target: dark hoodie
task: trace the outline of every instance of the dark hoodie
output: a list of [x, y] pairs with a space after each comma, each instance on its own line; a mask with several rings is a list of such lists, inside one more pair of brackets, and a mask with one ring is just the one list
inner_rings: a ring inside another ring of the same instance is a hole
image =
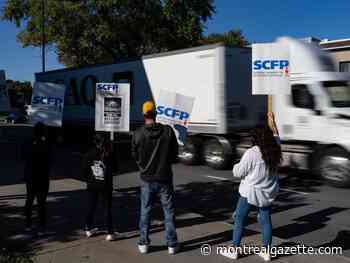
[[49, 171], [51, 159], [50, 158], [50, 147], [46, 137], [42, 137], [33, 141], [33, 142], [25, 147], [25, 155], [26, 161], [25, 172], [25, 176], [24, 178], [27, 183], [32, 183], [38, 186], [42, 186], [40, 185], [46, 186], [49, 181]]
[[173, 173], [170, 165], [176, 161], [178, 152], [178, 145], [176, 137], [173, 130], [170, 126], [157, 123], [153, 124], [147, 124], [134, 132], [132, 143], [132, 153], [140, 169], [141, 178], [148, 182], [159, 182], [168, 183], [172, 182]]
[[102, 159], [98, 153], [97, 149], [94, 145], [94, 147], [90, 149], [83, 159], [82, 166], [82, 174], [85, 179], [87, 183], [87, 189], [89, 190], [105, 192], [106, 191], [113, 191], [113, 176], [112, 172], [114, 168], [113, 160], [111, 154]]

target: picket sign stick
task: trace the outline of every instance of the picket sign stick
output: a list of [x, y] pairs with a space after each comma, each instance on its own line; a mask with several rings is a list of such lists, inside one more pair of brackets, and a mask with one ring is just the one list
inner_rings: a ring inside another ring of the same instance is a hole
[[268, 112], [272, 112], [273, 111], [272, 104], [272, 95], [268, 95]]
[[[116, 173], [113, 177], [113, 191], [116, 192], [118, 191], [119, 184], [118, 180], [118, 176]], [[112, 144], [112, 153], [116, 152], [115, 151], [115, 148], [113, 143], [115, 138], [114, 137], [114, 131], [112, 131], [114, 130], [110, 131], [110, 140]]]

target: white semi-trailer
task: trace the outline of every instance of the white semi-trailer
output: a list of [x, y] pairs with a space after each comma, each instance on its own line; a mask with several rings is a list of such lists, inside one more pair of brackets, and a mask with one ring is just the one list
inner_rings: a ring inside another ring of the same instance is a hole
[[[61, 83], [67, 85], [63, 124], [73, 127], [88, 127], [93, 130], [94, 120], [94, 99], [95, 82], [127, 82], [131, 84], [131, 110], [130, 117], [132, 130], [143, 122], [141, 111], [142, 102], [151, 98], [157, 101], [161, 88], [196, 98], [189, 125], [189, 137], [179, 156], [184, 163], [191, 164], [201, 161], [214, 168], [222, 168], [226, 166], [249, 145], [245, 143], [245, 132], [264, 120], [267, 109], [267, 96], [251, 96], [251, 58], [252, 53], [250, 48], [229, 48], [219, 44], [147, 56], [141, 58], [109, 65], [99, 65], [82, 68], [57, 70], [36, 74], [36, 81]], [[284, 91], [273, 96], [273, 106], [281, 136], [284, 160], [284, 165], [305, 169], [310, 169], [335, 186], [350, 186], [350, 100], [349, 75], [337, 72], [329, 55], [313, 45], [289, 38], [284, 38], [277, 40], [289, 46], [290, 52], [290, 80], [291, 96]]]

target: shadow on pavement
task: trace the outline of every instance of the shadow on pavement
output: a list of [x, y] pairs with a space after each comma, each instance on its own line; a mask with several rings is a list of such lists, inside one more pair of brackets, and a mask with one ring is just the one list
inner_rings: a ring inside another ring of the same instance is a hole
[[[15, 192], [11, 194], [0, 194], [0, 220], [1, 228], [0, 245], [10, 247], [22, 251], [35, 251], [47, 248], [48, 244], [53, 242], [57, 248], [67, 243], [85, 238], [82, 229], [86, 207], [86, 195], [85, 190], [75, 190], [73, 191], [63, 191], [50, 193], [48, 203], [48, 217], [49, 235], [39, 238], [32, 235], [26, 235], [23, 231], [24, 227], [23, 208], [25, 197], [24, 193]], [[232, 222], [232, 215], [238, 199], [237, 184], [227, 181], [219, 181], [217, 182], [193, 182], [183, 185], [178, 185], [176, 191], [177, 227], [181, 228], [213, 222]], [[113, 211], [116, 230], [127, 234], [127, 238], [134, 238], [138, 237], [139, 199], [139, 187], [134, 187], [120, 189], [114, 196]], [[343, 211], [348, 208], [334, 207], [329, 208], [294, 219], [295, 223], [273, 229], [273, 235], [286, 239], [305, 234], [325, 227], [331, 215]], [[80, 170], [81, 154], [67, 155], [67, 148], [57, 148], [52, 180], [63, 178], [70, 178], [81, 179]], [[321, 182], [310, 178], [301, 176], [291, 171], [288, 177], [281, 179], [281, 188], [285, 187], [296, 191], [317, 192]], [[200, 248], [202, 244], [208, 243], [212, 245], [223, 243], [231, 239], [232, 231], [225, 231], [187, 240], [182, 242], [184, 252]], [[273, 208], [272, 212], [277, 213], [308, 205], [304, 196], [289, 192], [282, 192]], [[0, 186], [22, 183], [21, 178], [21, 172], [24, 164], [19, 161], [12, 165], [1, 161], [1, 174], [8, 174], [12, 176], [0, 176]], [[121, 174], [137, 170], [135, 163], [126, 154], [118, 156], [120, 160]], [[349, 247], [349, 231], [340, 231], [336, 239], [325, 244], [336, 244], [342, 247]], [[154, 208], [153, 215], [155, 222], [163, 221], [163, 213], [161, 207], [158, 203]], [[103, 214], [100, 206], [97, 212], [96, 225], [104, 225]], [[152, 228], [151, 233], [164, 231], [162, 224], [155, 223]], [[248, 218], [248, 224], [256, 223], [256, 218], [254, 214]], [[257, 232], [246, 230], [245, 235], [251, 235]], [[165, 248], [161, 246], [153, 248], [156, 251]]]
[[333, 207], [329, 207], [329, 208], [321, 210], [317, 212], [293, 219], [294, 223], [282, 226], [273, 230], [275, 236], [285, 239], [289, 239], [296, 236], [304, 235], [304, 234], [319, 230], [327, 225], [327, 221], [331, 220], [330, 216], [348, 209], [349, 208]]
[[[25, 236], [23, 230], [24, 228], [23, 207], [25, 195], [21, 194], [7, 195], [0, 195], [0, 223], [4, 226], [1, 231], [2, 243], [22, 251], [35, 251], [46, 248], [48, 243], [55, 242], [55, 247], [59, 247], [64, 243], [70, 242], [84, 238], [82, 230], [86, 208], [86, 194], [85, 190], [76, 190], [74, 191], [68, 191], [54, 192], [49, 194], [48, 205], [48, 225], [49, 235], [42, 238], [38, 238], [34, 236]], [[233, 192], [234, 186], [232, 183], [224, 182], [197, 182], [178, 186], [176, 191], [177, 195], [177, 213], [178, 219], [176, 223], [178, 228], [181, 228], [213, 222], [222, 222], [231, 218], [238, 196]], [[113, 206], [113, 210], [115, 226], [117, 231], [127, 234], [127, 238], [132, 238], [137, 237], [139, 205], [139, 187], [121, 189], [114, 197]], [[231, 237], [231, 231], [227, 231], [220, 233], [215, 233], [202, 237], [183, 241], [184, 251], [187, 251], [199, 248], [203, 243], [217, 244], [229, 241]], [[156, 222], [162, 221], [163, 217], [163, 213], [160, 204], [155, 206], [153, 213], [153, 218]], [[100, 206], [96, 218], [96, 225], [103, 225], [104, 222], [103, 213]], [[153, 224], [152, 233], [158, 232], [164, 230], [162, 224]], [[282, 209], [287, 210], [296, 206], [285, 205], [283, 206], [277, 206], [278, 211]], [[16, 206], [8, 205], [8, 201], [15, 202], [21, 201], [22, 206], [17, 204]], [[250, 218], [249, 223], [257, 222], [255, 218]], [[293, 196], [287, 202], [293, 202]], [[185, 217], [190, 214], [196, 216], [192, 217]], [[249, 235], [249, 229], [246, 233]]]

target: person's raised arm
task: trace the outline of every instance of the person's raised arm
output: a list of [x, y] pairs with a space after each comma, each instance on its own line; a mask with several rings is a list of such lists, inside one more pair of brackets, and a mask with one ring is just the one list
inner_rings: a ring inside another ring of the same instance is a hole
[[275, 136], [279, 136], [279, 132], [275, 121], [274, 113], [272, 112], [268, 112], [267, 114], [268, 124], [269, 128], [270, 128], [274, 135]]
[[273, 133], [273, 134], [275, 137], [277, 143], [280, 144], [279, 132], [276, 124], [275, 117], [273, 112], [268, 112], [267, 115], [267, 119], [269, 128], [270, 128]]

